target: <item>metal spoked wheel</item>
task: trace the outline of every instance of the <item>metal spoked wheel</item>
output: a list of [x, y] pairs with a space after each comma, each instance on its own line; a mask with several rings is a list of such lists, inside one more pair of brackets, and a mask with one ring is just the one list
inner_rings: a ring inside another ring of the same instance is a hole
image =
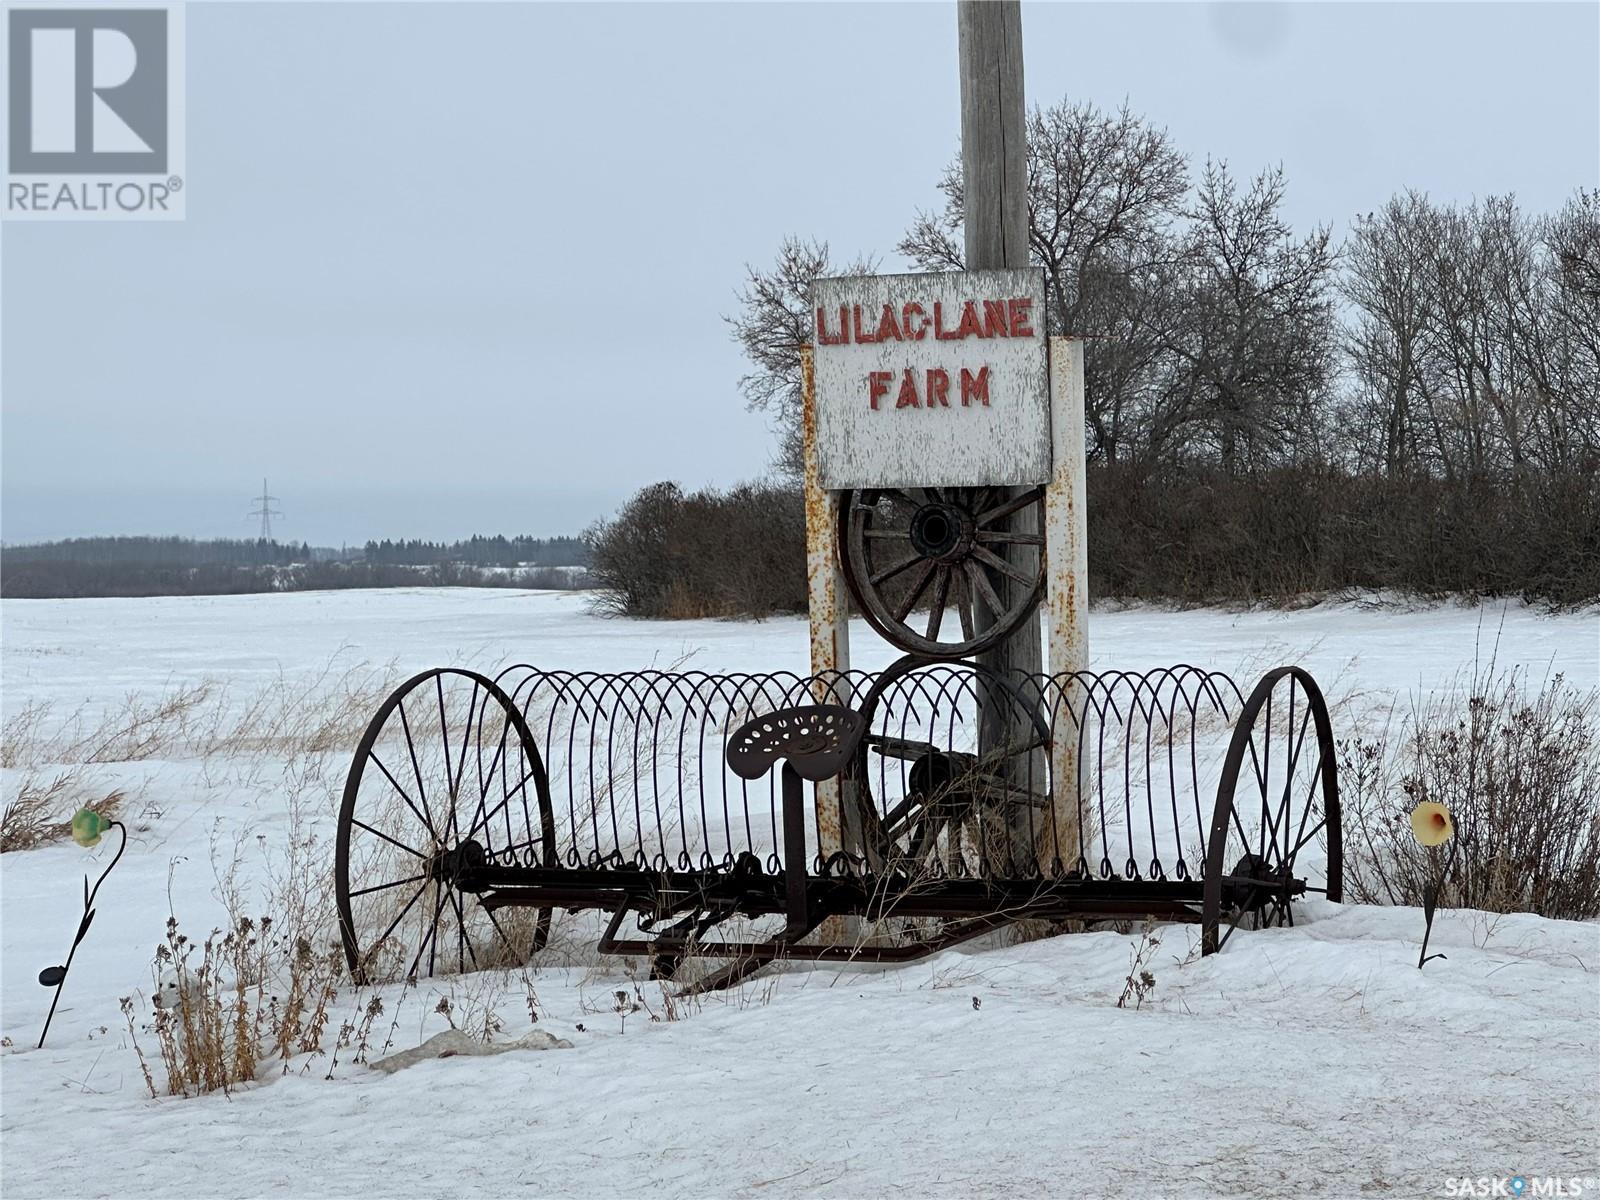
[[[1044, 587], [1042, 519], [1044, 488], [1031, 488], [1009, 498], [999, 488], [904, 488], [860, 490], [846, 493], [840, 510], [842, 567], [852, 595], [875, 630], [903, 651], [941, 658], [968, 658], [1002, 643], [1037, 609]], [[1026, 569], [1002, 556], [1008, 544], [1031, 548]], [[992, 616], [992, 622], [979, 633], [975, 613], [980, 602]], [[951, 604], [958, 610], [953, 623], [946, 613]]]
[[[1043, 843], [1049, 806], [1045, 759], [1052, 733], [1035, 696], [978, 664], [907, 656], [881, 674], [860, 705], [867, 728], [850, 775], [872, 866], [915, 876], [1001, 877], [1036, 871], [1037, 847]], [[989, 746], [981, 731], [991, 721], [1020, 731], [1009, 743]]]
[[521, 965], [548, 940], [550, 909], [489, 910], [480, 904], [470, 870], [487, 865], [556, 866], [554, 824], [545, 769], [522, 714], [494, 682], [469, 670], [439, 669], [421, 673], [400, 686], [380, 707], [359, 744], [347, 778], [337, 832], [336, 895], [343, 945], [354, 979], [365, 982]]
[[1324, 894], [1333, 901], [1342, 899], [1342, 843], [1335, 754], [1326, 703], [1312, 677], [1297, 667], [1283, 667], [1266, 674], [1240, 711], [1224, 764], [1206, 850], [1202, 914], [1202, 950], [1206, 955], [1220, 950], [1239, 927], [1262, 928], [1294, 924], [1292, 900], [1306, 893]]

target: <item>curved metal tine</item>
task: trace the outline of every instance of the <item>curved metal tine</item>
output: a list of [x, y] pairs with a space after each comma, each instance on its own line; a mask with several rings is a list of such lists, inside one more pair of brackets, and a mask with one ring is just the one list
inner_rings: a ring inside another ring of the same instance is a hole
[[488, 718], [491, 706], [487, 697], [485, 703], [479, 712], [476, 761], [480, 809], [487, 803], [488, 781], [492, 778], [504, 752], [507, 737], [514, 726], [509, 712], [502, 712], [501, 732], [495, 755], [491, 760], [487, 772], [483, 769], [482, 758], [484, 723]]
[[480, 828], [486, 828], [488, 823], [510, 802], [511, 798], [519, 794], [526, 787], [527, 783], [535, 778], [536, 772], [530, 770], [527, 774], [523, 775], [516, 785], [510, 788], [493, 810], [488, 811], [481, 819], [475, 820], [473, 824], [462, 836], [461, 841], [470, 838]]
[[[479, 714], [479, 730], [477, 763], [479, 797], [474, 812], [472, 822], [465, 837], [470, 837], [481, 827], [487, 829], [487, 820], [484, 815], [488, 801], [488, 781], [492, 779], [504, 753], [507, 739], [513, 727], [508, 713], [502, 724], [499, 744], [486, 776], [483, 770], [481, 760], [483, 723], [489, 708], [487, 700]], [[508, 812], [507, 817], [507, 835], [510, 839], [510, 816]], [[464, 739], [463, 754], [466, 749]]]

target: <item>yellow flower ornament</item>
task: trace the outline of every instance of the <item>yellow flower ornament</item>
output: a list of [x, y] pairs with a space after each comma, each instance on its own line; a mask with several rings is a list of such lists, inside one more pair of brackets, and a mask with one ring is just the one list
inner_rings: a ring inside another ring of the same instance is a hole
[[1441, 845], [1455, 834], [1453, 820], [1448, 809], [1440, 803], [1425, 800], [1416, 806], [1410, 816], [1411, 829], [1416, 840], [1425, 847], [1435, 847]]

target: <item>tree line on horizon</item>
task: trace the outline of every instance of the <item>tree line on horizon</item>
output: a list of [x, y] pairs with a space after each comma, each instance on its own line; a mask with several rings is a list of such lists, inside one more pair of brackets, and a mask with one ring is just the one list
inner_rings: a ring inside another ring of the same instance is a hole
[[11, 598], [233, 594], [337, 588], [418, 586], [480, 586], [570, 589], [581, 582], [587, 551], [582, 539], [570, 537], [541, 538], [478, 535], [466, 540], [448, 543], [417, 540], [368, 542], [364, 549], [337, 549], [257, 539], [199, 539], [176, 537], [92, 537], [0, 547], [0, 596]]

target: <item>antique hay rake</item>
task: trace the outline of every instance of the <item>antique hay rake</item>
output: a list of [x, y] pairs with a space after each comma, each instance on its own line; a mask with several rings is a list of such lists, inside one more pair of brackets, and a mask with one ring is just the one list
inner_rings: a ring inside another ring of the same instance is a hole
[[[514, 666], [494, 678], [448, 667], [413, 677], [383, 703], [357, 749], [344, 794], [337, 841], [337, 900], [345, 952], [357, 977], [408, 976], [521, 964], [548, 944], [555, 909], [607, 913], [600, 951], [650, 957], [655, 974], [672, 977], [688, 955], [727, 961], [692, 986], [726, 986], [773, 959], [892, 961], [914, 958], [1023, 920], [1155, 919], [1199, 922], [1204, 952], [1219, 951], [1239, 927], [1292, 924], [1294, 900], [1312, 891], [1341, 898], [1342, 855], [1335, 757], [1327, 707], [1314, 680], [1297, 666], [1272, 670], [1247, 693], [1225, 674], [1187, 666], [1143, 672], [1087, 671], [1082, 344], [1041, 334], [1045, 280], [1036, 269], [818, 280], [816, 346], [801, 347], [811, 673], [569, 672]], [[849, 670], [850, 610], [905, 655], [880, 674]], [[1036, 638], [1040, 605], [1048, 612], [1049, 673]], [[960, 379], [967, 402], [950, 403], [940, 383]], [[941, 313], [963, 315], [940, 334]]]
[[[1237, 928], [1293, 924], [1293, 900], [1311, 891], [1340, 899], [1342, 859], [1332, 736], [1324, 699], [1310, 675], [1292, 666], [1269, 672], [1247, 696], [1226, 674], [1194, 669], [1002, 677], [970, 661], [906, 657], [881, 674], [586, 673], [512, 667], [495, 678], [445, 667], [409, 679], [381, 706], [357, 749], [345, 790], [337, 834], [337, 897], [344, 948], [358, 978], [414, 976], [522, 964], [547, 944], [554, 910], [609, 912], [599, 951], [650, 957], [655, 974], [670, 978], [687, 955], [729, 961], [694, 986], [723, 987], [777, 958], [884, 962], [912, 959], [1022, 920], [1152, 919], [1199, 922], [1205, 952], [1221, 949]], [[998, 715], [1024, 734], [1014, 743], [983, 749], [979, 729]], [[812, 937], [829, 917], [861, 917], [869, 927], [843, 940]]]

